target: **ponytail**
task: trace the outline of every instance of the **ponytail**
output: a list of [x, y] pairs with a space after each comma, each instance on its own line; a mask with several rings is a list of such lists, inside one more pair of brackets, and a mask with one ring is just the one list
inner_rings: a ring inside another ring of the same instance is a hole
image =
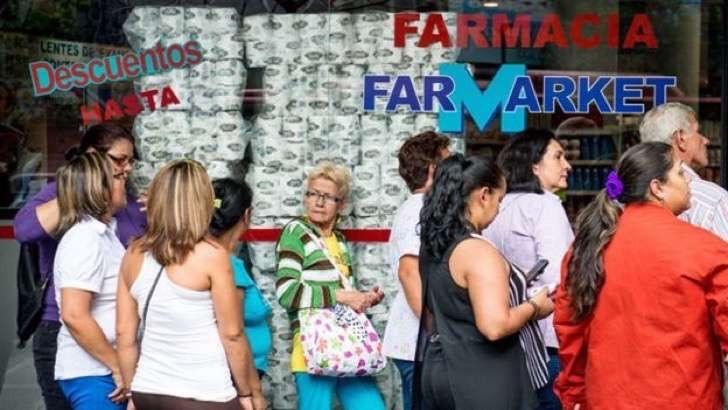
[[566, 284], [574, 320], [583, 320], [594, 310], [604, 279], [603, 251], [614, 236], [623, 205], [646, 202], [650, 184], [652, 180], [666, 181], [668, 173], [674, 164], [671, 145], [658, 142], [648, 142], [636, 145], [627, 150], [618, 162], [614, 176], [618, 185], [616, 189], [607, 180], [607, 189], [602, 190], [579, 214], [572, 254], [568, 264]]
[[608, 198], [606, 193], [603, 189], [593, 201], [588, 204], [579, 214], [577, 220], [577, 227], [572, 256], [569, 262], [566, 283], [571, 302], [571, 307], [575, 320], [581, 320], [592, 311], [604, 280], [602, 252], [614, 235], [621, 210], [618, 204]]
[[466, 217], [466, 208], [468, 196], [476, 189], [483, 187], [494, 189], [502, 186], [504, 179], [503, 174], [498, 166], [494, 162], [478, 157], [466, 157], [461, 154], [454, 154], [440, 163], [437, 168], [431, 190], [424, 196], [423, 207], [420, 214], [420, 228], [421, 244], [437, 259], [442, 258], [450, 245], [458, 238], [469, 233], [475, 232], [475, 228]]

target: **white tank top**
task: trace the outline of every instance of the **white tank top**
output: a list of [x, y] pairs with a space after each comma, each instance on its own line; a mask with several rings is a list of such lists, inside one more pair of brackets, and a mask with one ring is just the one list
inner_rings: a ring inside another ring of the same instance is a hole
[[[146, 325], [136, 372], [130, 388], [137, 392], [167, 395], [204, 401], [226, 402], [235, 398], [238, 394], [233, 386], [225, 352], [219, 335], [210, 291], [195, 291], [173, 283], [164, 268], [150, 302], [146, 319]], [[161, 265], [148, 252], [144, 257], [140, 274], [130, 288], [130, 293], [137, 302], [139, 317], [142, 316], [147, 297]]]

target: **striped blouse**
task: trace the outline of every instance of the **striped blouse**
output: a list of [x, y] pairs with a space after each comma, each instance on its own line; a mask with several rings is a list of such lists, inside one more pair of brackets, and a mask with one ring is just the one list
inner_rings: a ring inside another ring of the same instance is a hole
[[683, 169], [690, 178], [689, 185], [691, 197], [690, 200], [691, 208], [680, 215], [680, 219], [710, 231], [728, 242], [728, 192], [717, 184], [704, 180], [693, 170], [688, 165], [683, 165]]
[[[302, 219], [294, 219], [285, 226], [277, 244], [276, 296], [281, 306], [287, 310], [294, 336], [299, 331], [298, 310], [304, 308], [321, 308], [334, 306], [336, 302], [335, 296], [336, 290], [342, 288], [339, 274], [311, 235], [318, 235], [319, 231], [316, 227]], [[351, 255], [343, 235], [339, 231], [334, 231], [339, 243], [341, 254], [345, 263], [351, 269], [352, 264]]]

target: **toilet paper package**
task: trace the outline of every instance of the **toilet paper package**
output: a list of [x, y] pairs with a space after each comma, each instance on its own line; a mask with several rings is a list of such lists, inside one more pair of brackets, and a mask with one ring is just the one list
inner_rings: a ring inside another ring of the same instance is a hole
[[389, 126], [389, 133], [392, 139], [403, 141], [412, 136], [415, 130], [416, 114], [393, 114], [389, 116], [390, 121]]
[[332, 138], [328, 140], [328, 155], [330, 160], [336, 163], [351, 167], [359, 164], [361, 153], [361, 144], [359, 139], [351, 138], [338, 138], [336, 139]]
[[278, 174], [279, 178], [279, 185], [281, 189], [280, 194], [280, 201], [281, 215], [286, 216], [293, 217], [303, 214], [304, 176], [302, 168], [295, 168], [289, 171], [283, 171]]
[[242, 20], [241, 31], [242, 37], [244, 41], [246, 67], [265, 67], [265, 61], [270, 54], [269, 42], [272, 36], [272, 27], [270, 23], [270, 14], [256, 14], [258, 15], [244, 16]]
[[379, 214], [379, 195], [381, 176], [379, 166], [362, 166], [354, 167], [352, 178], [352, 184], [353, 190], [352, 194], [353, 202], [353, 213], [358, 217], [371, 216], [375, 216]]
[[417, 113], [415, 120], [415, 133], [420, 133], [428, 131], [437, 131], [438, 127], [438, 114], [421, 113]]
[[136, 192], [142, 192], [147, 190], [149, 185], [156, 174], [157, 170], [161, 167], [161, 164], [145, 161], [136, 161], [134, 164], [134, 170], [130, 175], [129, 179]]
[[215, 112], [215, 122], [216, 126], [212, 129], [217, 142], [217, 154], [219, 159], [231, 161], [238, 161], [243, 159], [248, 142], [248, 135], [246, 132], [247, 124], [239, 112]]
[[279, 169], [274, 167], [259, 166], [257, 165], [250, 168], [246, 176], [246, 180], [256, 194], [253, 203], [254, 214], [258, 217], [272, 217], [281, 215], [280, 202], [281, 187], [280, 184]]
[[189, 125], [189, 113], [182, 111], [155, 111], [142, 113], [136, 116], [133, 130], [137, 140], [142, 157], [146, 160], [155, 162], [162, 161], [167, 161], [178, 158], [189, 157], [193, 149], [192, 142], [193, 140]]
[[361, 114], [360, 119], [361, 129], [360, 134], [363, 145], [369, 145], [368, 140], [375, 140], [380, 141], [388, 136], [388, 119], [387, 114], [381, 113], [372, 113]]
[[159, 13], [159, 19], [156, 23], [159, 27], [161, 36], [166, 38], [177, 37], [182, 37], [184, 34], [184, 7], [161, 7]]
[[329, 21], [328, 16], [324, 13], [312, 13], [308, 14], [295, 14], [293, 25], [300, 33], [301, 46], [299, 60], [300, 65], [320, 64], [327, 61], [327, 56], [326, 54], [328, 45]]
[[244, 57], [245, 44], [241, 39], [241, 35], [235, 32], [231, 33], [222, 33], [204, 31], [194, 38], [200, 45], [200, 49], [204, 60], [212, 61], [227, 60], [233, 59], [242, 60]]
[[370, 265], [379, 265], [387, 263], [387, 253], [388, 249], [382, 245], [365, 243], [356, 243], [352, 245], [352, 249], [354, 256], [353, 261], [357, 267], [361, 268]]
[[389, 155], [390, 150], [387, 147], [388, 140], [382, 138], [378, 139], [367, 139], [362, 141], [360, 164], [363, 165], [377, 165], [389, 160], [390, 160]]
[[356, 42], [356, 38], [354, 26], [355, 23], [352, 15], [348, 13], [327, 13], [329, 24], [327, 55], [328, 61], [335, 63], [342, 63], [346, 61], [346, 52], [351, 49], [351, 44]]
[[123, 30], [129, 44], [133, 49], [140, 50], [152, 48], [156, 46], [162, 39], [159, 22], [160, 20], [160, 11], [159, 7], [143, 6], [138, 7], [134, 7], [129, 14], [123, 25]]
[[235, 8], [213, 7], [186, 7], [184, 11], [184, 31], [185, 35], [190, 36], [197, 35], [203, 32], [222, 34], [234, 34], [240, 25], [240, 18], [239, 14]]
[[242, 110], [244, 94], [244, 90], [236, 90], [228, 87], [218, 88], [208, 88], [199, 87], [192, 90], [190, 99], [192, 110], [206, 111], [210, 112], [225, 111], [238, 111]]
[[221, 160], [215, 160], [205, 164], [208, 175], [211, 180], [217, 179], [228, 178], [235, 178], [236, 176], [233, 171], [231, 165], [232, 165], [229, 161]]
[[276, 252], [275, 243], [261, 242], [251, 242], [247, 245], [249, 246], [251, 261], [258, 270], [265, 271], [274, 271], [276, 268]]
[[390, 226], [383, 223], [384, 219], [378, 214], [375, 214], [371, 216], [359, 216], [357, 215], [354, 219], [354, 228], [358, 229], [375, 228], [381, 228]]
[[271, 27], [269, 46], [270, 50], [269, 56], [275, 56], [281, 58], [283, 63], [288, 63], [295, 62], [300, 55], [301, 49], [301, 37], [295, 25], [296, 18], [295, 14], [270, 14], [270, 19], [269, 23]]

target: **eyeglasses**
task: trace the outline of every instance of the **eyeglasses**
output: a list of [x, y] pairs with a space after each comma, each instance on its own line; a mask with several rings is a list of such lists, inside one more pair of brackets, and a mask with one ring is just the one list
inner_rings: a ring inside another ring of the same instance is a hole
[[319, 199], [327, 203], [337, 203], [341, 202], [342, 199], [325, 193], [321, 193], [313, 191], [306, 191], [305, 194], [306, 198], [310, 199], [313, 198], [318, 201]]
[[123, 167], [127, 165], [132, 166], [134, 165], [135, 159], [132, 157], [125, 157], [127, 156], [118, 157], [107, 152], [106, 154], [114, 163], [116, 165], [120, 167]]

